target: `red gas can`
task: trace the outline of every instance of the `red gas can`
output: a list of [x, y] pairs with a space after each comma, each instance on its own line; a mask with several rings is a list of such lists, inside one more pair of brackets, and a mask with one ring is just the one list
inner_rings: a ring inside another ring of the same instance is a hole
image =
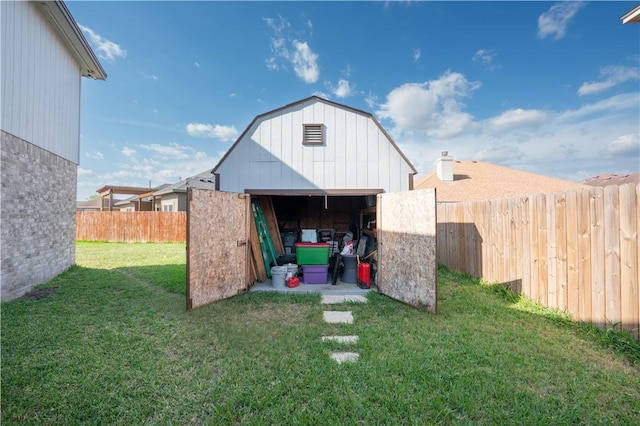
[[358, 286], [361, 288], [370, 288], [370, 263], [359, 263], [358, 266], [357, 276], [358, 282]]

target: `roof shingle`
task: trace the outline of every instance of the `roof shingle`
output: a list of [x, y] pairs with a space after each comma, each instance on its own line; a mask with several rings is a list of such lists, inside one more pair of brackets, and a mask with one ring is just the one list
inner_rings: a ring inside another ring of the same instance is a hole
[[435, 170], [415, 181], [414, 189], [435, 188], [438, 202], [459, 202], [475, 200], [484, 200], [552, 192], [557, 192], [589, 188], [582, 184], [527, 172], [483, 162], [466, 160], [456, 160], [453, 164], [454, 181], [444, 182], [439, 179]]
[[583, 183], [587, 185], [594, 186], [599, 186], [622, 185], [630, 183], [636, 184], [640, 184], [640, 173], [633, 173], [620, 175], [614, 174], [609, 173], [596, 176], [586, 179]]

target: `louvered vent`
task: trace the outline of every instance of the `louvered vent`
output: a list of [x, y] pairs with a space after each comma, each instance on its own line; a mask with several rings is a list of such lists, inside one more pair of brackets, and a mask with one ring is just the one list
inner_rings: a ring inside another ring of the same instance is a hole
[[322, 124], [303, 124], [303, 144], [318, 145], [323, 144], [323, 128]]

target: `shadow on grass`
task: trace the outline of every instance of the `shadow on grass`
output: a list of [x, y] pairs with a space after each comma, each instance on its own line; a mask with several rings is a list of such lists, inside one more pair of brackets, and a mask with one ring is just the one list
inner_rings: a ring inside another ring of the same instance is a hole
[[438, 272], [443, 277], [454, 280], [461, 284], [465, 284], [481, 287], [498, 296], [498, 300], [502, 301], [507, 309], [514, 311], [521, 315], [533, 315], [543, 318], [550, 323], [563, 329], [572, 331], [581, 337], [609, 348], [622, 355], [636, 366], [640, 366], [640, 342], [636, 341], [628, 331], [620, 328], [620, 324], [610, 324], [603, 329], [589, 323], [574, 320], [570, 314], [563, 310], [549, 308], [520, 294], [517, 290], [519, 286], [517, 282], [503, 283], [487, 283], [480, 279], [465, 273], [450, 270], [444, 265], [438, 265]]
[[130, 277], [157, 287], [171, 293], [186, 295], [186, 266], [183, 264], [168, 264], [166, 265], [138, 266], [134, 267], [122, 267], [114, 269]]

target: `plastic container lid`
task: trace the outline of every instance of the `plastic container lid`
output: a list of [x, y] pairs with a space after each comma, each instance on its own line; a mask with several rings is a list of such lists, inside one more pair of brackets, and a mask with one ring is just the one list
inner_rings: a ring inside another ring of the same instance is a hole
[[329, 248], [331, 245], [328, 243], [317, 243], [301, 242], [297, 242], [299, 243], [295, 243], [295, 247], [312, 247], [325, 248]]

